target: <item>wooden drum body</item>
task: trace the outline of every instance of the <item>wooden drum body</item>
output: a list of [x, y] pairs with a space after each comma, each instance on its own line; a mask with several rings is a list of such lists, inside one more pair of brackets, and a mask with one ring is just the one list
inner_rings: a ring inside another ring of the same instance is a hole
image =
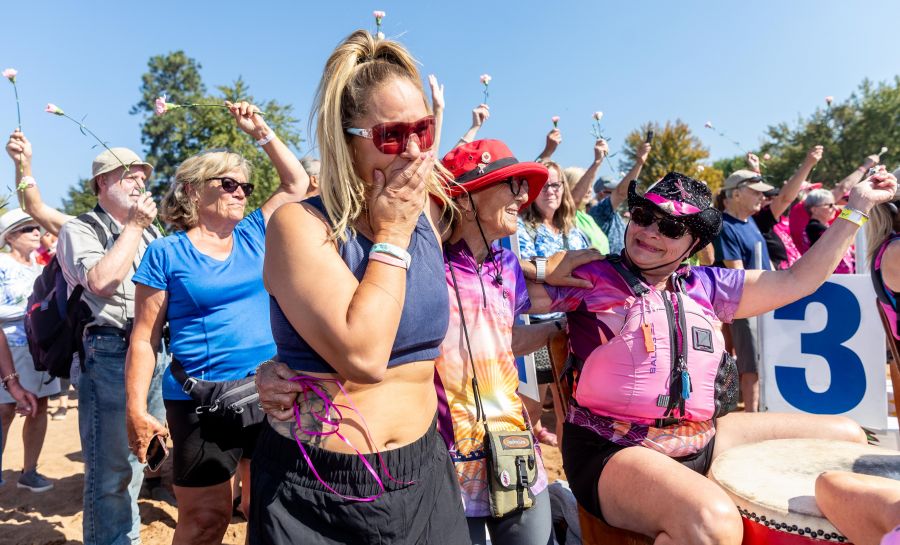
[[824, 471], [843, 471], [873, 475], [900, 480], [900, 452], [862, 444], [837, 441], [804, 439], [783, 439], [740, 446], [726, 452], [714, 460], [709, 476], [724, 489], [736, 504], [742, 516], [744, 527], [743, 545], [820, 545], [826, 543], [848, 543], [846, 538], [825, 519], [815, 502], [815, 480]]

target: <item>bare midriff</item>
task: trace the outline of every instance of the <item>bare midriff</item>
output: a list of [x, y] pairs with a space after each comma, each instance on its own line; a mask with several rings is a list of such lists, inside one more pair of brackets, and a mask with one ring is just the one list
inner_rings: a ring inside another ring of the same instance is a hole
[[[387, 370], [382, 381], [375, 384], [361, 384], [348, 381], [341, 381], [344, 393], [332, 380], [341, 378], [336, 374], [326, 373], [299, 373], [305, 376], [329, 380], [318, 383], [319, 387], [331, 396], [334, 404], [340, 405], [341, 417], [339, 431], [353, 447], [334, 434], [320, 438], [297, 431], [297, 436], [304, 444], [313, 445], [329, 451], [354, 454], [353, 446], [361, 453], [382, 452], [399, 448], [414, 442], [426, 433], [433, 421], [437, 406], [436, 392], [434, 386], [434, 361], [420, 361], [401, 365]], [[317, 395], [309, 392], [308, 401], [304, 401], [302, 393], [298, 401], [298, 408], [301, 415], [309, 415], [311, 411], [322, 412], [322, 403]], [[279, 422], [270, 417], [269, 422], [279, 434], [289, 438], [298, 427], [295, 421]], [[303, 418], [303, 428], [308, 429], [316, 424], [315, 418]], [[326, 424], [320, 431], [327, 432], [334, 429]], [[333, 411], [329, 418], [337, 418]]]

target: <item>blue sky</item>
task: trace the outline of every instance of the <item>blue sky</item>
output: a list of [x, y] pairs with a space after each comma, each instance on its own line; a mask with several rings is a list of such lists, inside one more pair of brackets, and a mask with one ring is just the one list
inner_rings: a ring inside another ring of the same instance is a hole
[[[678, 2], [447, 2], [351, 1], [313, 2], [85, 1], [27, 2], [4, 6], [5, 30], [0, 37], [0, 66], [18, 68], [24, 130], [35, 146], [35, 174], [49, 204], [58, 204], [69, 184], [89, 175], [94, 143], [81, 135], [74, 124], [41, 112], [46, 102], [54, 102], [75, 116], [87, 115], [86, 124], [108, 142], [140, 150], [140, 118], [127, 113], [139, 97], [140, 78], [151, 55], [182, 49], [202, 64], [204, 81], [210, 89], [243, 76], [256, 97], [293, 103], [305, 133], [313, 94], [326, 58], [339, 41], [357, 27], [374, 28], [372, 9], [387, 11], [383, 29], [389, 37], [399, 37], [422, 63], [423, 74], [435, 73], [446, 86], [447, 109], [444, 138], [447, 145], [469, 126], [471, 109], [481, 101], [480, 73], [493, 75], [489, 102], [493, 113], [480, 136], [504, 139], [520, 159], [532, 159], [540, 150], [552, 116], [559, 115], [564, 141], [555, 157], [566, 166], [591, 162], [591, 113], [604, 110], [603, 127], [615, 152], [628, 132], [646, 121], [685, 120], [710, 149], [713, 159], [736, 154], [736, 147], [702, 126], [708, 119], [750, 149], [758, 142], [768, 125], [797, 119], [823, 106], [826, 94], [844, 100], [863, 78], [886, 80], [900, 72], [900, 47], [896, 33], [900, 2], [777, 1], [749, 2], [682, 1]], [[12, 86], [0, 81], [0, 131], [6, 136], [17, 124]], [[12, 186], [13, 166], [3, 154], [0, 187]]]

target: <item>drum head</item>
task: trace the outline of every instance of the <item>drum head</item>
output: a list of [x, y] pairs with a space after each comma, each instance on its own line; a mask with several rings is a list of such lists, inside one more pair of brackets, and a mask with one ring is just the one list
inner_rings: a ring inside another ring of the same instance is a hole
[[862, 444], [837, 441], [802, 439], [770, 440], [737, 447], [726, 452], [714, 460], [709, 476], [724, 489], [734, 501], [745, 518], [774, 530], [827, 541], [846, 542], [845, 538], [824, 518], [815, 501], [815, 480], [822, 472], [835, 470], [873, 475], [900, 480], [900, 452]]

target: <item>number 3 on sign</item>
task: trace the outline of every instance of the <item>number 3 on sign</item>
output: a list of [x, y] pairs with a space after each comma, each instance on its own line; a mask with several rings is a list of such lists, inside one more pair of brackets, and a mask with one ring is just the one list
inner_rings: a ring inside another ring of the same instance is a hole
[[801, 321], [805, 319], [807, 307], [812, 303], [821, 303], [825, 307], [827, 315], [825, 328], [818, 332], [800, 334], [800, 351], [805, 354], [820, 356], [829, 365], [831, 381], [825, 392], [815, 392], [809, 386], [804, 368], [775, 365], [775, 380], [779, 392], [786, 401], [801, 411], [817, 414], [841, 414], [854, 409], [864, 398], [866, 391], [866, 375], [863, 363], [857, 353], [843, 344], [855, 336], [861, 324], [861, 311], [858, 299], [850, 289], [832, 282], [827, 282], [813, 294], [774, 312], [774, 319]]

